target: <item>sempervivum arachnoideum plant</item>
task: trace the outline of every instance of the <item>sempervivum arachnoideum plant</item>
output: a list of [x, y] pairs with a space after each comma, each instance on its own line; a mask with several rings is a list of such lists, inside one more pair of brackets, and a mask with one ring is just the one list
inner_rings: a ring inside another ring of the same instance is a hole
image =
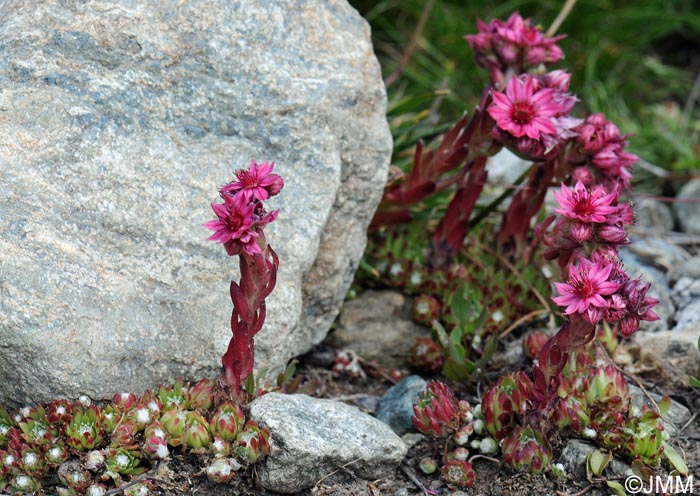
[[[269, 431], [248, 420], [242, 407], [230, 402], [230, 398], [215, 381], [204, 379], [190, 386], [180, 380], [172, 387], [162, 386], [156, 395], [149, 390], [140, 397], [127, 393], [117, 394], [109, 404], [96, 405], [86, 397], [76, 402], [58, 400], [44, 406], [25, 408], [11, 414], [0, 407], [0, 491], [12, 494], [35, 494], [42, 491], [41, 480], [57, 476], [61, 485], [54, 489], [61, 496], [91, 495], [99, 496], [156, 466], [160, 461], [172, 456], [170, 447], [180, 446], [183, 454], [196, 453], [203, 461], [207, 477], [214, 482], [229, 481], [243, 465], [253, 464], [269, 453]], [[129, 485], [128, 491], [141, 495], [149, 494], [148, 484]]]
[[65, 428], [66, 437], [66, 441], [69, 446], [78, 450], [89, 450], [94, 448], [102, 442], [104, 430], [102, 426], [100, 412], [97, 406], [91, 405], [87, 407], [79, 406], [74, 410], [72, 418]]

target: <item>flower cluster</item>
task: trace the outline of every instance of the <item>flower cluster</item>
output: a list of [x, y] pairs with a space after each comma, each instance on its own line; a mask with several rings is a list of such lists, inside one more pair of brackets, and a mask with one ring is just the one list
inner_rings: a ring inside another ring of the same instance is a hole
[[238, 255], [243, 251], [251, 255], [260, 254], [264, 244], [259, 239], [262, 233], [262, 228], [277, 218], [279, 211], [266, 212], [262, 202], [279, 193], [283, 186], [283, 180], [279, 175], [271, 173], [275, 165], [266, 163], [258, 164], [252, 160], [248, 170], [239, 170], [235, 172], [236, 179], [220, 188], [220, 193], [224, 203], [211, 205], [218, 218], [203, 224], [206, 228], [216, 232], [207, 239], [222, 242], [229, 256]]
[[265, 300], [275, 287], [277, 270], [279, 263], [278, 257], [265, 238], [263, 228], [277, 218], [279, 211], [266, 212], [263, 201], [279, 193], [283, 186], [283, 179], [272, 171], [275, 165], [266, 163], [258, 164], [253, 160], [247, 170], [236, 170], [234, 180], [220, 189], [224, 204], [211, 204], [217, 218], [204, 224], [206, 228], [215, 231], [209, 239], [223, 243], [229, 256], [238, 255], [241, 278], [238, 284], [231, 280], [230, 293], [233, 304], [231, 323], [232, 336], [227, 351], [222, 359], [222, 380], [237, 395], [241, 393], [243, 381], [252, 373], [254, 364], [254, 336], [263, 326], [266, 314]]
[[478, 34], [464, 36], [470, 46], [474, 50], [477, 63], [489, 71], [492, 82], [497, 85], [506, 79], [506, 75], [519, 74], [538, 67], [543, 64], [553, 64], [559, 62], [564, 57], [563, 50], [555, 43], [565, 36], [547, 37], [537, 26], [533, 26], [530, 18], [524, 19], [516, 11], [505, 22], [495, 18], [487, 24], [478, 18], [477, 23]]
[[603, 114], [597, 113], [589, 116], [576, 130], [578, 134], [576, 141], [577, 146], [573, 148], [568, 158], [571, 163], [580, 165], [573, 173], [581, 178], [585, 185], [591, 187], [594, 183], [603, 184], [610, 189], [619, 184], [625, 188], [629, 188], [632, 175], [629, 169], [631, 165], [638, 161], [638, 157], [625, 151], [627, 143], [627, 135], [621, 135], [616, 125], [608, 121]]
[[567, 315], [578, 315], [593, 325], [603, 320], [611, 324], [618, 324], [619, 332], [626, 338], [630, 337], [638, 328], [641, 320], [654, 321], [660, 318], [652, 309], [659, 301], [646, 295], [651, 283], [642, 283], [640, 278], [632, 280], [622, 269], [619, 260], [613, 256], [603, 256], [594, 252], [594, 261], [583, 258], [578, 258], [578, 263], [570, 266], [568, 283], [554, 283], [560, 296], [552, 298], [556, 303], [567, 308], [563, 312]]

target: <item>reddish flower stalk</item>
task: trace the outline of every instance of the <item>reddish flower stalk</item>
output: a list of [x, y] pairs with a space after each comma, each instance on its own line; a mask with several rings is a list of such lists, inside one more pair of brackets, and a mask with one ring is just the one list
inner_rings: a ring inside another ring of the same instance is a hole
[[241, 278], [238, 283], [231, 281], [230, 294], [234, 306], [231, 319], [232, 336], [227, 350], [222, 359], [223, 370], [221, 381], [237, 395], [241, 392], [243, 380], [253, 372], [254, 360], [254, 336], [263, 326], [266, 314], [265, 300], [275, 287], [279, 259], [267, 241], [263, 231], [264, 226], [275, 220], [279, 211], [265, 212], [263, 201], [279, 193], [283, 186], [283, 180], [279, 175], [271, 173], [275, 164], [259, 163], [252, 161], [248, 170], [237, 170], [235, 180], [219, 189], [224, 204], [211, 204], [218, 218], [208, 222], [203, 226], [216, 232], [208, 239], [223, 243], [229, 257], [238, 255]]

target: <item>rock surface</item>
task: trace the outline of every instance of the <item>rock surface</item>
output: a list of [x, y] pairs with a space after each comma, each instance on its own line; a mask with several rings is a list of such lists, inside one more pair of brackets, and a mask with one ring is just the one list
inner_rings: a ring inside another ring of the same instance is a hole
[[274, 160], [287, 185], [271, 207], [281, 207], [280, 217], [267, 234], [282, 260], [278, 285], [268, 302], [267, 324], [257, 339], [257, 366], [274, 368], [323, 339], [344, 297], [365, 246], [365, 231], [386, 181], [392, 141], [385, 118], [386, 97], [377, 60], [373, 55], [368, 24], [344, 1], [298, 0], [286, 3], [214, 0], [203, 6], [192, 2], [146, 0], [139, 2], [56, 0], [30, 2], [0, 1], [0, 302], [0, 402], [34, 402], [83, 393], [100, 398], [124, 388], [136, 392], [182, 375], [192, 377], [217, 374], [228, 340], [231, 305], [228, 294], [229, 281], [237, 276], [237, 261], [226, 256], [222, 247], [207, 241], [202, 224], [213, 217], [209, 203], [217, 200], [217, 188], [251, 160]]
[[375, 417], [388, 425], [399, 435], [403, 435], [413, 428], [411, 417], [413, 414], [413, 406], [425, 391], [427, 386], [426, 381], [419, 376], [415, 375], [411, 375], [403, 379], [392, 387], [382, 396], [377, 405], [375, 413]]
[[346, 302], [343, 307], [337, 328], [328, 336], [326, 343], [333, 347], [351, 349], [364, 359], [376, 361], [380, 365], [386, 368], [405, 368], [410, 349], [418, 338], [426, 336], [430, 333], [426, 328], [414, 322], [411, 316], [411, 300], [397, 291], [387, 290], [378, 291], [369, 290], [360, 294], [356, 299]]
[[[689, 421], [692, 416], [691, 412], [683, 405], [671, 399], [671, 404], [668, 411], [662, 418], [665, 429], [671, 436], [675, 436], [682, 427]], [[629, 388], [631, 404], [640, 408], [644, 406], [651, 410], [655, 410], [655, 407], [649, 399], [648, 394], [657, 404], [664, 397], [656, 393], [647, 391], [647, 394], [640, 388], [630, 383]]]
[[640, 198], [635, 200], [634, 204], [634, 208], [636, 220], [635, 226], [639, 228], [650, 230], [661, 233], [672, 231], [675, 223], [672, 210], [667, 203], [651, 198]]
[[389, 476], [406, 455], [406, 447], [399, 437], [385, 424], [351, 406], [330, 400], [314, 398], [304, 395], [285, 395], [277, 393], [270, 393], [255, 400], [250, 406], [250, 417], [270, 429], [271, 453], [259, 471], [261, 485], [270, 490], [285, 493], [294, 493], [311, 487], [322, 478], [336, 472], [334, 476], [345, 478], [348, 474], [338, 468], [344, 467], [357, 477], [372, 480]]
[[673, 207], [680, 225], [683, 231], [692, 234], [700, 234], [700, 202], [700, 179], [695, 178], [689, 181], [681, 188], [677, 195], [677, 199], [680, 200], [673, 203]]
[[[698, 349], [698, 338], [700, 334], [700, 321], [696, 320], [694, 324], [681, 329], [652, 333], [640, 332], [636, 333], [627, 345], [635, 358], [634, 368], [628, 371], [634, 373], [644, 372], [654, 377], [655, 382], [671, 385], [675, 387], [688, 388], [690, 375], [697, 376], [700, 353]], [[700, 303], [695, 308], [695, 312], [700, 312]]]
[[[562, 450], [558, 460], [564, 467], [566, 473], [572, 475], [578, 480], [584, 480], [587, 478], [586, 467], [587, 457], [592, 453], [600, 448], [590, 443], [577, 439], [569, 439]], [[628, 464], [614, 456], [609, 466], [614, 474], [619, 475], [631, 475], [631, 469]]]

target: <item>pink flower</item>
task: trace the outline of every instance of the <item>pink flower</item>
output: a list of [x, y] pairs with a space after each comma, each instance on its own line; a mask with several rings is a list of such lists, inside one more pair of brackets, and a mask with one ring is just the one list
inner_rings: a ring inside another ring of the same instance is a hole
[[560, 208], [553, 211], [571, 219], [576, 219], [586, 223], [604, 223], [608, 221], [608, 217], [618, 211], [618, 206], [614, 205], [617, 201], [618, 195], [614, 192], [608, 194], [602, 186], [597, 186], [590, 190], [579, 180], [573, 190], [562, 184], [561, 189], [561, 193], [554, 193], [554, 197], [560, 203]]
[[[555, 283], [556, 288], [560, 295], [551, 299], [560, 306], [566, 306], [564, 313], [568, 315], [577, 313], [588, 314], [583, 317], [590, 316], [597, 311], [588, 312], [590, 305], [604, 310], [609, 304], [603, 297], [611, 295], [619, 289], [620, 285], [609, 280], [610, 275], [613, 268], [611, 264], [604, 264], [600, 262], [594, 263], [581, 257], [578, 265], [571, 265], [569, 269], [569, 283]], [[598, 317], [602, 316], [602, 312]]]
[[608, 121], [602, 113], [597, 113], [589, 116], [581, 126], [579, 130], [579, 136], [578, 140], [586, 151], [597, 152], [606, 144], [620, 135], [618, 128], [612, 123]]
[[248, 202], [252, 198], [260, 200], [264, 200], [279, 193], [284, 184], [282, 179], [279, 175], [271, 173], [274, 167], [274, 163], [269, 164], [266, 162], [259, 164], [252, 160], [248, 170], [240, 169], [235, 172], [236, 178], [235, 180], [221, 188], [221, 192], [235, 194], [240, 191], [245, 197]]
[[254, 230], [255, 220], [254, 212], [256, 204], [247, 202], [244, 195], [234, 195], [222, 194], [224, 204], [210, 204], [218, 218], [204, 224], [205, 228], [216, 231], [207, 239], [223, 243], [230, 256], [240, 253], [241, 249], [250, 254], [260, 253], [260, 248], [256, 242], [258, 235]]
[[556, 116], [560, 109], [553, 101], [554, 90], [550, 88], [545, 88], [535, 91], [535, 79], [527, 76], [522, 79], [515, 77], [511, 78], [504, 93], [493, 91], [493, 103], [489, 106], [488, 111], [491, 116], [496, 122], [499, 128], [518, 138], [525, 136], [537, 140], [544, 133], [553, 134], [557, 132], [551, 117]]
[[640, 278], [627, 282], [622, 291], [623, 298], [627, 300], [625, 316], [620, 320], [619, 330], [623, 337], [628, 338], [636, 331], [641, 320], [652, 321], [661, 319], [652, 309], [659, 301], [645, 295], [650, 288], [650, 283], [646, 283], [642, 284]]
[[597, 113], [590, 116], [578, 128], [578, 141], [583, 149], [590, 154], [591, 162], [599, 168], [600, 172], [610, 180], [625, 187], [629, 186], [631, 175], [629, 167], [637, 161], [638, 157], [623, 150], [627, 144], [626, 136], [621, 135], [617, 127], [606, 119], [603, 114]]

